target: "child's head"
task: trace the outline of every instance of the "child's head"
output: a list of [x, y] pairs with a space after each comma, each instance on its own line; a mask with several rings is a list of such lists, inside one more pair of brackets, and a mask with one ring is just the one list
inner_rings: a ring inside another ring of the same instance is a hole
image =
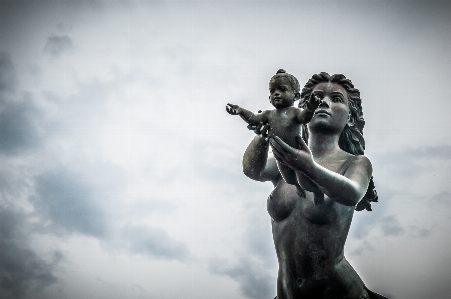
[[293, 105], [295, 101], [299, 99], [300, 95], [300, 86], [298, 81], [293, 75], [286, 73], [284, 69], [279, 69], [275, 75], [271, 79], [269, 83], [269, 87], [270, 93], [269, 99], [271, 103], [275, 108], [280, 109], [289, 107]]

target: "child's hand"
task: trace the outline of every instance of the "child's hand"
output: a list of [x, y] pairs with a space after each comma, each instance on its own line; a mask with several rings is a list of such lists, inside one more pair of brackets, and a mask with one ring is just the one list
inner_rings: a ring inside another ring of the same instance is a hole
[[237, 105], [232, 104], [228, 103], [226, 107], [226, 110], [229, 114], [234, 115], [239, 115], [241, 111], [241, 108]]
[[316, 95], [312, 94], [309, 99], [308, 99], [306, 103], [307, 109], [308, 109], [312, 111], [316, 110], [319, 105], [321, 101], [321, 99]]

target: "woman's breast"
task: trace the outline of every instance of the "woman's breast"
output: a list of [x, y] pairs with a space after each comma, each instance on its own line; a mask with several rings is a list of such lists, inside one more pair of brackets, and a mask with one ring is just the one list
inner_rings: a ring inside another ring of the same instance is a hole
[[281, 180], [270, 194], [267, 200], [267, 209], [270, 216], [276, 221], [281, 221], [287, 218], [296, 210], [296, 215], [301, 216], [313, 224], [322, 225], [330, 224], [336, 221], [340, 214], [346, 211], [341, 211], [342, 206], [336, 203], [326, 196], [323, 203], [316, 205], [313, 204], [313, 199], [315, 195], [311, 192], [306, 191], [306, 197], [301, 196], [294, 185], [290, 185]]
[[290, 185], [286, 183], [282, 178], [269, 196], [267, 200], [267, 210], [270, 216], [276, 221], [281, 221], [287, 218], [293, 211], [295, 207], [297, 202], [300, 198], [296, 191], [295, 185]]
[[339, 211], [338, 212], [339, 207], [335, 202], [325, 195], [324, 196], [324, 202], [314, 206], [313, 199], [316, 195], [311, 192], [307, 192], [306, 197], [307, 200], [302, 201], [300, 207], [300, 214], [306, 218], [310, 222], [317, 225], [323, 225], [330, 224], [336, 221], [338, 217]]

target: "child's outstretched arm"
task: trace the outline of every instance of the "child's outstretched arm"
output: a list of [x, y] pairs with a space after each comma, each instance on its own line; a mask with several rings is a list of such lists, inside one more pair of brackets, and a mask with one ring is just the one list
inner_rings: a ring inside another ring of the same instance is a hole
[[265, 123], [267, 122], [267, 118], [266, 113], [258, 114], [256, 114], [237, 105], [228, 103], [226, 107], [226, 110], [229, 114], [234, 115], [238, 115], [246, 122], [250, 125], [256, 125], [260, 123], [260, 122]]
[[313, 117], [315, 111], [319, 105], [321, 100], [320, 100], [318, 96], [312, 94], [308, 100], [306, 102], [306, 108], [302, 110], [301, 109], [297, 109], [296, 116], [297, 121], [302, 124], [305, 124], [309, 122]]

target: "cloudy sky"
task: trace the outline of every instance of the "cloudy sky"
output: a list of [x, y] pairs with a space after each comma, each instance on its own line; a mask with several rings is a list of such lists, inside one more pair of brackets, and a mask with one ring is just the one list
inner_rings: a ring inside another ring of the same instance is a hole
[[225, 104], [231, 101], [254, 111], [271, 108], [268, 101], [268, 80], [280, 67], [297, 76], [302, 86], [315, 72], [344, 73], [361, 92], [365, 119], [366, 154], [372, 162], [380, 202], [373, 205], [373, 212], [356, 212], [344, 253], [370, 289], [395, 299], [451, 298], [451, 194], [450, 187], [451, 135], [450, 130], [451, 5], [438, 1], [138, 1], [0, 1], [0, 9], [0, 297], [17, 299], [140, 298], [213, 298], [262, 299], [276, 296], [277, 264], [265, 202], [272, 184], [252, 181], [241, 173], [241, 156], [254, 134], [247, 130], [243, 121], [226, 113]]

